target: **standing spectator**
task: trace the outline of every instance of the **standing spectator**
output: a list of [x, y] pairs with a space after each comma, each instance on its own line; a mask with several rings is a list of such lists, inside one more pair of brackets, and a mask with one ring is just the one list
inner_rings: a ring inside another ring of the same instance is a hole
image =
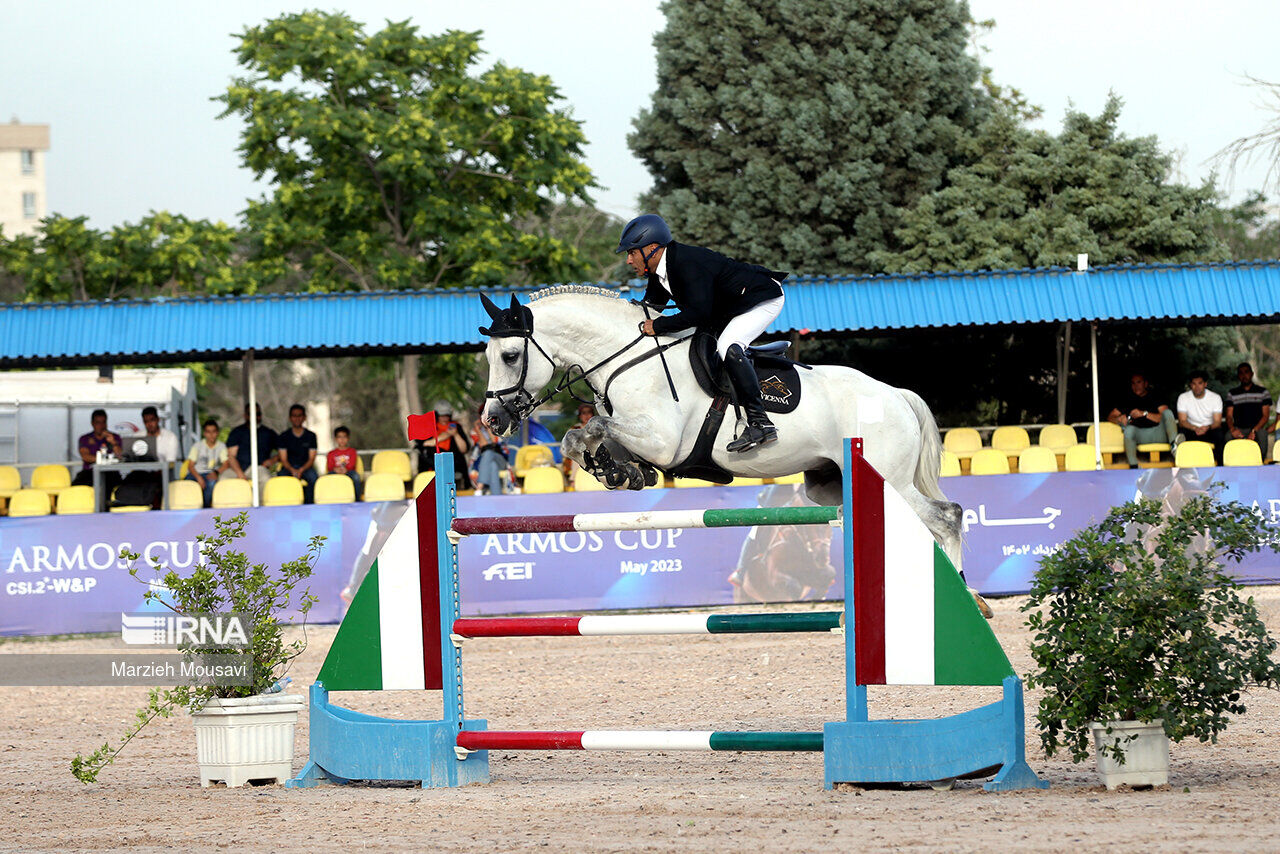
[[1183, 439], [1205, 441], [1213, 445], [1216, 460], [1220, 463], [1222, 446], [1226, 443], [1223, 425], [1223, 402], [1221, 396], [1207, 388], [1207, 375], [1202, 371], [1195, 371], [1190, 375], [1189, 390], [1180, 395], [1176, 403], [1179, 432]]
[[1176, 417], [1166, 404], [1160, 403], [1151, 392], [1145, 376], [1139, 372], [1134, 372], [1130, 378], [1130, 393], [1108, 414], [1108, 420], [1122, 427], [1126, 457], [1131, 467], [1137, 466], [1137, 445], [1147, 443], [1173, 443], [1177, 430]]
[[335, 448], [329, 451], [326, 458], [326, 467], [329, 474], [345, 474], [353, 481], [355, 493], [358, 500], [361, 494], [361, 478], [357, 470], [358, 466], [358, 456], [356, 450], [350, 447], [350, 432], [346, 426], [339, 426], [333, 432]]
[[1263, 461], [1267, 459], [1268, 443], [1266, 427], [1270, 417], [1272, 399], [1267, 389], [1253, 383], [1253, 368], [1246, 362], [1238, 365], [1237, 372], [1240, 385], [1230, 390], [1226, 402], [1225, 413], [1226, 427], [1230, 437], [1250, 439], [1256, 442], [1260, 447]]
[[202, 440], [193, 446], [187, 458], [189, 464], [186, 479], [196, 482], [203, 490], [203, 503], [206, 508], [211, 506], [214, 487], [220, 476], [230, 468], [228, 447], [219, 440], [219, 426], [216, 420], [208, 419], [202, 424]]
[[451, 452], [454, 456], [455, 483], [458, 490], [466, 489], [468, 467], [466, 457], [471, 448], [471, 442], [467, 434], [457, 422], [453, 421], [453, 414], [451, 405], [445, 401], [437, 401], [435, 408], [438, 432], [436, 439], [415, 440], [412, 446], [417, 455], [418, 472], [435, 470], [434, 454], [438, 452]]
[[296, 477], [304, 482], [304, 502], [312, 503], [314, 484], [318, 476], [314, 468], [314, 464], [317, 453], [318, 443], [315, 433], [305, 428], [305, 407], [296, 403], [290, 407], [289, 413], [290, 429], [278, 435], [277, 444], [281, 466], [281, 474]]
[[[474, 472], [474, 481], [490, 495], [502, 495], [504, 490], [501, 473], [508, 468], [508, 461], [502, 441], [484, 422], [483, 417], [477, 417], [471, 438], [476, 448]], [[483, 412], [483, 404], [479, 412]]]
[[[243, 479], [252, 479], [249, 472], [251, 465], [250, 458], [251, 452], [249, 424], [249, 409], [246, 404], [243, 411], [245, 422], [231, 431], [226, 442], [232, 471], [236, 477]], [[264, 482], [271, 474], [268, 465], [276, 455], [277, 447], [277, 434], [269, 428], [262, 425], [262, 412], [259, 404], [256, 409], [259, 479]]]

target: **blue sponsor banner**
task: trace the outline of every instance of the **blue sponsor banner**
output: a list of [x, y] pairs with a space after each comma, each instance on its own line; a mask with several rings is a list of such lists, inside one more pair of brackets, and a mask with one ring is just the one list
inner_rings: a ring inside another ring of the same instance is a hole
[[[713, 605], [843, 598], [841, 541], [828, 526], [469, 536], [459, 546], [463, 614], [478, 615]], [[129, 549], [185, 573], [199, 560], [195, 536], [212, 531], [212, 516], [236, 512], [204, 510], [10, 519], [0, 517], [0, 635], [24, 635], [119, 631], [119, 612], [139, 611], [146, 586], [130, 577], [119, 553]], [[970, 584], [989, 594], [1025, 593], [1041, 558], [1113, 506], [1143, 495], [1175, 503], [1222, 481], [1225, 496], [1251, 505], [1269, 522], [1280, 520], [1280, 465], [1254, 468], [1120, 471], [959, 477], [943, 480], [943, 490], [964, 509], [966, 575]], [[242, 547], [251, 561], [273, 568], [302, 554], [311, 536], [324, 535], [327, 540], [309, 587], [319, 600], [309, 618], [314, 623], [336, 622], [407, 502], [260, 508], [253, 510]], [[798, 485], [458, 498], [460, 516], [532, 515], [782, 506], [805, 501]], [[1234, 572], [1249, 583], [1280, 581], [1280, 557], [1270, 551], [1248, 557]]]

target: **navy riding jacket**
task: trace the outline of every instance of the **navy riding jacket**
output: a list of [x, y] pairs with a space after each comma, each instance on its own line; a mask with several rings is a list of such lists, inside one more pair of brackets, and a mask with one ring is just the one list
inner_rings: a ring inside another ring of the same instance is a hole
[[760, 304], [782, 296], [781, 282], [789, 273], [772, 271], [762, 266], [742, 263], [705, 248], [672, 242], [666, 246], [666, 270], [671, 292], [664, 288], [655, 271], [649, 275], [644, 301], [664, 306], [672, 299], [680, 310], [675, 314], [656, 318], [653, 323], [656, 334], [669, 334], [692, 327], [713, 330], [718, 333], [733, 318]]

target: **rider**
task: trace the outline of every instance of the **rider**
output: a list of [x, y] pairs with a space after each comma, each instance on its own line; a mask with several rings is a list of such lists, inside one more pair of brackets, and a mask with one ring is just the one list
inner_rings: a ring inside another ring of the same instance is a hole
[[643, 330], [646, 335], [670, 334], [691, 327], [707, 329], [717, 335], [717, 353], [723, 359], [739, 405], [746, 411], [747, 425], [742, 434], [726, 446], [729, 452], [744, 452], [776, 440], [777, 431], [764, 410], [758, 378], [745, 350], [779, 314], [785, 301], [780, 281], [789, 274], [739, 262], [705, 248], [674, 242], [665, 220], [654, 214], [644, 214], [630, 221], [623, 230], [616, 253], [626, 253], [626, 263], [639, 275], [648, 277], [645, 301], [662, 307], [673, 299], [680, 312], [644, 321]]

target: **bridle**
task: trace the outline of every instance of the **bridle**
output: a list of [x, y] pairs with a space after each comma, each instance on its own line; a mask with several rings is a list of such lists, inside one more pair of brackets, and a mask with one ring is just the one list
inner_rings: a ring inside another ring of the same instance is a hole
[[[514, 384], [502, 389], [485, 391], [485, 399], [495, 399], [508, 416], [517, 424], [527, 418], [540, 406], [562, 391], [568, 391], [572, 398], [582, 404], [608, 406], [608, 401], [603, 392], [595, 387], [588, 377], [632, 348], [646, 337], [643, 333], [612, 354], [588, 369], [584, 369], [579, 365], [570, 365], [564, 369], [559, 380], [553, 387], [538, 398], [534, 398], [524, 387], [528, 372], [530, 343], [551, 364], [554, 377], [555, 362], [536, 340], [532, 331], [505, 330], [502, 334], [491, 337], [520, 337], [524, 340], [519, 377]], [[585, 400], [576, 394], [572, 386], [579, 382], [585, 382], [593, 394], [594, 400]]]

